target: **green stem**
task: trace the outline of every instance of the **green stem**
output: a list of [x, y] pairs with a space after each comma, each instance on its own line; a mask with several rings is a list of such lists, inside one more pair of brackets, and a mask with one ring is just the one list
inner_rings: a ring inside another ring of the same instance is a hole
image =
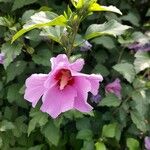
[[69, 42], [66, 52], [67, 50], [67, 56], [70, 57], [72, 52], [74, 48], [74, 44], [75, 40], [78, 30], [80, 23], [79, 19], [75, 24], [76, 25], [72, 26], [72, 31], [69, 36], [69, 40], [68, 38]]

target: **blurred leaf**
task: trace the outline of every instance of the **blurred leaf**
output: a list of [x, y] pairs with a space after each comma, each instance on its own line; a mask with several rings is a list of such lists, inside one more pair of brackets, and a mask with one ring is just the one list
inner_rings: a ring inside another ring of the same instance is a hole
[[14, 2], [12, 8], [13, 11], [17, 9], [21, 8], [27, 5], [35, 3], [37, 0], [14, 0]]
[[150, 17], [150, 8], [149, 8], [146, 15], [148, 17]]
[[[99, 37], [92, 40], [93, 43], [94, 41], [94, 43], [99, 45], [99, 44], [104, 46], [104, 47], [108, 49], [112, 49], [115, 48], [115, 44], [112, 38], [107, 36], [101, 36], [103, 37]], [[109, 44], [108, 45], [108, 43], [109, 43]]]
[[101, 49], [100, 51], [96, 52], [95, 56], [94, 56], [97, 62], [97, 63], [102, 64], [106, 62], [108, 58], [107, 52], [105, 50]]
[[5, 20], [7, 18], [3, 17], [0, 17], [0, 26], [6, 26], [7, 28], [7, 24]]
[[97, 64], [94, 69], [93, 72], [93, 73], [97, 73], [103, 75], [101, 76], [105, 76], [104, 77], [109, 75], [109, 71], [108, 70], [105, 66], [101, 64]]
[[14, 43], [12, 44], [8, 43], [4, 43], [2, 46], [1, 50], [5, 55], [4, 65], [5, 69], [6, 69], [11, 62], [19, 55], [20, 55], [22, 47], [22, 44], [18, 43], [19, 44]]
[[110, 125], [105, 125], [103, 126], [102, 135], [103, 137], [107, 137], [111, 138], [115, 137], [115, 132], [116, 124], [108, 124]]
[[15, 129], [13, 129], [13, 132], [14, 136], [19, 138], [20, 137], [24, 134], [22, 133], [27, 133], [27, 124], [26, 126], [25, 121], [28, 119], [24, 116], [21, 116], [17, 118], [14, 123], [15, 125]]
[[79, 34], [77, 34], [75, 38], [74, 44], [74, 48], [75, 47], [82, 45], [85, 41], [85, 39], [83, 39], [83, 37]]
[[122, 100], [117, 99], [119, 98], [117, 97], [113, 94], [109, 93], [111, 94], [108, 94], [104, 99], [103, 98], [99, 104], [101, 106], [114, 107], [118, 107], [120, 105], [121, 101]]
[[11, 0], [0, 0], [0, 2], [5, 2], [3, 3], [11, 2]]
[[102, 131], [102, 136], [104, 137], [111, 138], [115, 138], [119, 141], [120, 140], [121, 130], [119, 129], [117, 124], [115, 123], [112, 124], [104, 125]]
[[17, 106], [27, 109], [28, 107], [27, 103], [23, 98], [23, 94], [22, 96], [19, 92], [21, 85], [19, 84], [14, 84], [16, 83], [13, 84], [8, 87], [7, 98], [9, 103], [11, 103], [15, 102], [17, 105]]
[[15, 128], [14, 124], [11, 122], [6, 120], [2, 120], [4, 121], [0, 122], [0, 131], [2, 132], [13, 129]]
[[42, 38], [42, 37], [38, 35], [40, 35], [40, 31], [37, 29], [35, 29], [31, 31], [26, 34], [25, 38], [30, 40], [33, 41], [38, 42], [36, 43], [41, 42]]
[[127, 138], [127, 146], [129, 149], [130, 150], [140, 150], [139, 145], [139, 143], [136, 139], [132, 138]]
[[136, 73], [140, 73], [138, 72], [145, 70], [146, 68], [150, 68], [150, 56], [148, 52], [140, 52], [140, 51], [135, 54], [136, 60], [135, 58], [134, 64], [136, 72]]
[[4, 114], [4, 118], [9, 119], [7, 120], [11, 120], [12, 116], [12, 109], [11, 111], [10, 107], [6, 106], [5, 109]]
[[[22, 73], [23, 73], [24, 70], [27, 64], [25, 61], [17, 61], [13, 63], [12, 63], [8, 66], [6, 70], [7, 74], [7, 82], [12, 81], [14, 78]], [[13, 71], [16, 70], [18, 71]]]
[[104, 35], [108, 35], [117, 36], [123, 34], [125, 31], [126, 30], [130, 28], [129, 26], [120, 24], [120, 23], [114, 20], [110, 20], [110, 21], [103, 24], [93, 24], [89, 26], [85, 34], [85, 39], [89, 40], [89, 39]]
[[30, 17], [34, 15], [35, 11], [36, 10], [27, 10], [23, 13], [22, 18], [22, 23], [26, 23], [29, 19], [30, 21]]
[[78, 131], [76, 139], [77, 138], [78, 139], [87, 140], [88, 140], [88, 141], [92, 139], [93, 134], [91, 130], [89, 129], [83, 129], [79, 131]]
[[71, 0], [71, 1], [75, 8], [79, 9], [82, 8], [83, 4], [84, 4], [84, 0]]
[[48, 26], [60, 25], [65, 26], [66, 20], [66, 18], [62, 15], [58, 16], [58, 15], [52, 12], [37, 12], [39, 13], [35, 13], [32, 17], [31, 15], [31, 20], [23, 26], [23, 29], [22, 29], [15, 34], [12, 39], [12, 43], [21, 36], [25, 33], [36, 28], [42, 28]]
[[2, 138], [0, 136], [0, 148], [2, 148], [3, 142]]
[[37, 145], [29, 148], [28, 150], [42, 150], [43, 146], [43, 144], [39, 145]]
[[42, 30], [40, 34], [41, 36], [48, 37], [48, 38], [53, 40], [61, 44], [61, 39], [62, 37], [65, 33], [65, 28], [61, 26], [56, 26], [54, 27], [47, 27], [43, 29]]
[[98, 4], [98, 3], [94, 3], [89, 7], [89, 11], [108, 11], [117, 13], [121, 15], [122, 15], [121, 11], [117, 8], [114, 6], [104, 6]]
[[32, 131], [33, 131], [38, 124], [40, 127], [45, 125], [48, 121], [48, 117], [47, 114], [43, 113], [42, 112], [35, 109], [36, 110], [31, 111], [30, 114], [30, 115], [32, 118], [29, 123], [28, 128], [28, 132], [27, 130], [28, 133], [28, 137]]
[[95, 150], [94, 144], [93, 140], [87, 141], [84, 140], [83, 147], [82, 146], [81, 150]]
[[141, 89], [145, 88], [147, 82], [144, 80], [140, 78], [136, 78], [133, 83], [134, 88], [137, 89]]
[[126, 15], [121, 17], [122, 20], [128, 21], [134, 25], [136, 26], [140, 26], [139, 25], [140, 18], [137, 13], [131, 12], [130, 12]]
[[132, 64], [128, 63], [121, 63], [119, 64], [115, 64], [117, 65], [113, 66], [114, 69], [124, 76], [124, 77], [128, 82], [132, 83], [134, 79], [136, 74], [134, 68], [134, 66]]
[[11, 103], [17, 100], [17, 99], [22, 100], [23, 100], [21, 96], [18, 92], [20, 88], [21, 87], [17, 84], [12, 84], [12, 85], [8, 87], [7, 100], [8, 98], [9, 103]]
[[136, 91], [132, 93], [132, 98], [135, 103], [134, 108], [136, 108], [136, 109], [140, 115], [144, 117], [145, 115], [146, 114], [147, 114], [149, 106], [148, 103], [149, 103], [146, 98], [146, 94], [144, 90], [142, 91], [143, 90], [139, 91]]
[[145, 133], [148, 129], [148, 125], [149, 126], [146, 121], [144, 117], [145, 116], [143, 116], [137, 111], [131, 111], [130, 114], [131, 114], [131, 118], [133, 122], [137, 127], [137, 128]]
[[51, 119], [46, 125], [46, 126], [43, 127], [41, 131], [43, 135], [47, 138], [49, 142], [56, 146], [57, 146], [59, 141], [60, 135], [60, 133], [59, 128], [56, 127], [52, 121]]
[[88, 118], [82, 118], [76, 121], [76, 127], [78, 130], [89, 129], [91, 128], [90, 121]]
[[73, 110], [69, 110], [71, 111], [64, 112], [63, 116], [66, 118], [68, 118], [70, 120], [74, 120], [75, 117], [76, 119], [79, 118], [83, 118], [84, 114], [79, 111]]
[[52, 52], [50, 50], [43, 47], [43, 49], [42, 50], [38, 50], [36, 55], [35, 53], [32, 57], [32, 60], [37, 64], [45, 66], [50, 66], [50, 59], [52, 56]]
[[106, 147], [104, 143], [102, 142], [98, 142], [95, 144], [96, 150], [106, 150]]

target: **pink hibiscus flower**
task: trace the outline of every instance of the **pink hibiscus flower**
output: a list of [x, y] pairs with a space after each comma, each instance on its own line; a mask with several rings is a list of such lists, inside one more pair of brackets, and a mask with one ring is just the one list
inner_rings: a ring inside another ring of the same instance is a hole
[[121, 98], [121, 88], [120, 79], [117, 78], [116, 80], [111, 83], [107, 84], [105, 88], [106, 93], [113, 93], [119, 98]]
[[35, 106], [41, 97], [42, 95], [42, 102], [41, 111], [46, 112], [55, 119], [60, 113], [67, 111], [71, 109], [76, 109], [82, 112], [89, 112], [93, 109], [92, 108], [87, 102], [88, 92], [91, 92], [95, 96], [98, 92], [99, 86], [99, 82], [103, 80], [102, 76], [93, 74], [89, 75], [78, 72], [83, 68], [84, 63], [84, 59], [77, 59], [74, 63], [70, 63], [66, 55], [65, 54], [61, 54], [56, 57], [51, 58], [52, 68], [51, 72], [48, 74], [34, 74], [29, 77], [26, 81], [26, 88], [24, 98], [30, 102], [31, 102], [33, 107], [35, 107]]
[[5, 55], [4, 53], [0, 53], [0, 64], [3, 64], [4, 63]]
[[150, 137], [146, 136], [148, 137], [145, 137], [144, 141], [146, 150], [150, 150]]

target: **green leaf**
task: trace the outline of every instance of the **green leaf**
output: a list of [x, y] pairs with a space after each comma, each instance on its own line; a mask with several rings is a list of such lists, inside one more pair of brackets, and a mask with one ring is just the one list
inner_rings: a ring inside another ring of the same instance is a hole
[[115, 64], [117, 65], [113, 66], [114, 69], [124, 76], [124, 77], [128, 82], [132, 83], [134, 79], [136, 74], [134, 68], [134, 66], [132, 64], [128, 63], [121, 63], [119, 64]]
[[89, 119], [85, 117], [86, 118], [82, 118], [76, 121], [76, 127], [78, 130], [89, 129], [91, 128], [90, 121]]
[[52, 56], [52, 52], [50, 50], [43, 47], [43, 48], [37, 51], [37, 54], [35, 54], [32, 56], [32, 60], [37, 64], [45, 66], [50, 66], [50, 59]]
[[[102, 45], [106, 48], [108, 49], [112, 49], [115, 48], [115, 43], [112, 38], [113, 37], [103, 36], [101, 37], [99, 37], [92, 40], [92, 42], [96, 43], [94, 44]], [[108, 45], [108, 43], [109, 43], [109, 44]]]
[[3, 142], [2, 138], [0, 136], [0, 148], [2, 148]]
[[118, 107], [120, 105], [121, 101], [122, 100], [117, 99], [119, 98], [117, 97], [113, 94], [109, 93], [111, 94], [109, 94], [103, 99], [101, 101], [99, 105], [101, 106], [114, 107]]
[[10, 0], [0, 0], [0, 2], [2, 2], [7, 3], [12, 1]]
[[144, 90], [139, 90], [141, 91], [136, 91], [132, 93], [132, 98], [135, 104], [134, 103], [134, 108], [137, 110], [140, 115], [144, 117], [148, 112], [149, 104], [148, 106], [149, 103], [146, 98], [146, 94]]
[[15, 0], [13, 4], [12, 9], [13, 11], [20, 8], [24, 7], [24, 6], [32, 4], [36, 2], [38, 0]]
[[109, 71], [108, 70], [105, 66], [101, 64], [97, 64], [94, 69], [93, 72], [93, 73], [97, 73], [102, 75], [103, 76], [108, 76], [109, 75]]
[[131, 118], [134, 124], [136, 125], [138, 129], [145, 133], [146, 133], [147, 129], [148, 131], [149, 126], [150, 125], [146, 123], [148, 122], [146, 122], [144, 116], [140, 115], [141, 114], [137, 111], [131, 111], [130, 114], [131, 114]]
[[112, 138], [116, 138], [119, 142], [121, 133], [120, 129], [119, 129], [117, 124], [115, 123], [112, 124], [104, 125], [102, 131], [102, 135], [103, 137]]
[[85, 39], [89, 40], [89, 39], [104, 35], [110, 35], [115, 36], [115, 37], [124, 33], [125, 31], [126, 30], [130, 28], [129, 26], [125, 25], [123, 25], [115, 20], [110, 20], [110, 21], [103, 24], [93, 24], [89, 26], [85, 34]]
[[43, 144], [39, 145], [37, 145], [29, 148], [28, 150], [42, 150], [43, 146]]
[[77, 34], [75, 38], [75, 39], [73, 46], [75, 47], [80, 46], [85, 42], [85, 38], [84, 40], [83, 37], [79, 34]]
[[139, 25], [140, 18], [138, 14], [133, 12], [130, 12], [126, 15], [121, 17], [122, 20], [128, 21], [134, 25], [136, 26], [140, 26]]
[[39, 12], [37, 13], [32, 16], [31, 15], [31, 20], [23, 26], [23, 29], [22, 29], [15, 34], [12, 39], [12, 43], [21, 36], [27, 32], [36, 28], [45, 28], [43, 27], [58, 25], [65, 26], [66, 20], [66, 18], [62, 15], [58, 16], [58, 15], [52, 12]]
[[84, 0], [71, 0], [71, 1], [75, 8], [79, 9], [82, 8], [83, 4], [84, 4]]
[[20, 138], [18, 137], [22, 136], [22, 134], [27, 132], [27, 126], [24, 122], [28, 119], [24, 116], [21, 116], [17, 118], [14, 123], [15, 125], [15, 129], [13, 129], [13, 132], [14, 136]]
[[73, 110], [69, 110], [71, 111], [64, 112], [63, 116], [68, 119], [70, 120], [74, 120], [75, 117], [76, 119], [79, 118], [83, 118], [84, 114], [79, 111]]
[[2, 120], [4, 121], [0, 122], [0, 131], [2, 132], [13, 129], [15, 128], [14, 124], [11, 122], [6, 120]]
[[19, 43], [15, 44], [17, 43], [9, 44], [11, 43], [5, 43], [2, 45], [1, 52], [2, 52], [6, 55], [5, 56], [4, 64], [5, 70], [11, 62], [19, 55], [20, 55], [22, 48], [23, 45]]
[[135, 58], [134, 64], [136, 72], [136, 73], [140, 73], [139, 72], [144, 70], [148, 68], [150, 68], [150, 56], [149, 52], [143, 52], [139, 51], [135, 54], [136, 60]]
[[9, 103], [13, 103], [14, 102], [19, 106], [23, 108], [28, 108], [27, 102], [23, 99], [23, 95], [20, 94], [19, 91], [22, 85], [16, 84], [15, 83], [13, 84], [8, 87], [7, 98]]
[[145, 88], [147, 82], [143, 79], [141, 78], [136, 78], [133, 83], [134, 90], [135, 89], [141, 89], [141, 91], [144, 87]]
[[7, 18], [3, 17], [0, 17], [0, 26], [6, 26], [7, 28], [7, 24], [5, 19]]
[[[18, 61], [13, 63], [12, 63], [8, 66], [6, 70], [7, 74], [7, 82], [12, 81], [14, 78], [22, 73], [23, 73], [24, 70], [27, 64], [25, 61]], [[18, 71], [13, 71], [16, 70]]]
[[56, 146], [57, 146], [59, 141], [60, 136], [59, 127], [58, 129], [52, 121], [51, 119], [46, 125], [46, 126], [43, 127], [41, 131], [43, 135], [47, 138], [49, 142]]
[[150, 17], [150, 8], [149, 8], [146, 14], [147, 17]]
[[[38, 35], [40, 35], [40, 31], [37, 29], [35, 29], [29, 32], [25, 35], [25, 38], [30, 40], [36, 42], [38, 46], [38, 42], [39, 43], [44, 39], [40, 36]], [[29, 47], [29, 46], [28, 45], [28, 47]]]
[[83, 145], [84, 146], [80, 149], [83, 150], [95, 150], [94, 144], [93, 140], [87, 141], [84, 140]]
[[88, 140], [88, 141], [92, 139], [93, 134], [91, 130], [89, 129], [82, 129], [84, 130], [80, 130], [77, 134], [77, 138], [76, 136], [77, 139]]
[[94, 3], [89, 7], [89, 11], [105, 11], [114, 12], [119, 14], [122, 15], [121, 11], [117, 8], [114, 6], [104, 6], [98, 4], [98, 3]]
[[127, 146], [129, 149], [130, 150], [139, 150], [139, 143], [136, 139], [132, 138], [127, 138]]
[[11, 84], [13, 85], [9, 86], [7, 96], [7, 100], [8, 98], [9, 103], [11, 103], [17, 100], [17, 99], [22, 100], [22, 98], [20, 94], [18, 93], [19, 89], [20, 88], [18, 84]]
[[111, 138], [115, 137], [115, 132], [116, 124], [108, 124], [110, 125], [105, 125], [103, 126], [102, 135], [103, 137], [107, 137]]
[[41, 34], [40, 32], [40, 36], [44, 36], [49, 38], [61, 44], [61, 39], [64, 34], [65, 30], [65, 28], [61, 26], [57, 26], [53, 27], [49, 27], [42, 29]]
[[31, 19], [29, 18], [35, 14], [35, 10], [31, 10], [33, 9], [29, 10], [26, 10], [23, 14], [21, 19], [22, 23], [25, 23], [29, 20]]
[[106, 147], [104, 143], [102, 142], [98, 142], [95, 144], [96, 150], [106, 150]]
[[30, 115], [32, 118], [29, 123], [28, 128], [28, 132], [27, 130], [28, 134], [29, 137], [30, 134], [36, 127], [38, 125], [41, 127], [45, 125], [48, 121], [48, 117], [47, 114], [41, 112], [41, 111], [34, 109], [30, 112]]

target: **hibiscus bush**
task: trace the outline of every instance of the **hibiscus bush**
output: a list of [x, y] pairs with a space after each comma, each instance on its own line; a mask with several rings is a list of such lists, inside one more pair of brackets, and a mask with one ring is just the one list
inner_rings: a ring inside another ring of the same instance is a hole
[[149, 0], [143, 0], [139, 1], [131, 0], [73, 0], [0, 0], [0, 150], [7, 150], [81, 150], [150, 150], [150, 19], [150, 15]]

